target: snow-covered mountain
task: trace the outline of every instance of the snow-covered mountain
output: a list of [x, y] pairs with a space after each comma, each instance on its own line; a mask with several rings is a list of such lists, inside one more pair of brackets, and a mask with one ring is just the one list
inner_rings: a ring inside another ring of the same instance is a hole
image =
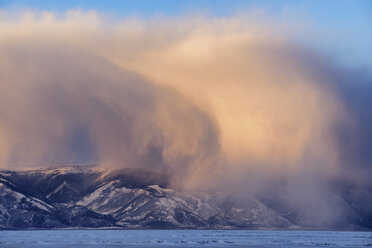
[[[0, 229], [34, 228], [171, 228], [226, 229], [247, 228], [313, 228], [299, 219], [295, 209], [287, 209], [285, 205], [279, 203], [282, 196], [278, 194], [273, 197], [240, 197], [227, 192], [181, 192], [167, 187], [167, 179], [162, 175], [151, 172], [130, 169], [113, 171], [97, 170], [93, 168], [79, 167], [68, 167], [41, 170], [21, 171], [0, 171]], [[339, 227], [347, 229], [372, 228], [372, 193], [366, 190], [344, 189], [329, 194], [339, 199], [345, 212], [345, 218], [335, 226], [315, 226], [321, 228], [332, 228]]]

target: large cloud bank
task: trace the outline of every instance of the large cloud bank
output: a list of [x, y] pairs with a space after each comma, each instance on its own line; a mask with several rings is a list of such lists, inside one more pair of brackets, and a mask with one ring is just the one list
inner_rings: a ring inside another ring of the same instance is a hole
[[[372, 118], [368, 108], [372, 94], [367, 73], [346, 71], [324, 56], [295, 42], [290, 28], [241, 16], [228, 18], [193, 17], [143, 20], [133, 18], [120, 21], [108, 21], [93, 12], [70, 11], [61, 17], [51, 13], [0, 13], [0, 166], [13, 168], [33, 164], [49, 164], [54, 161], [75, 161], [98, 160], [101, 167], [116, 168], [139, 168], [157, 171], [168, 175], [173, 186], [185, 189], [215, 189], [221, 187], [255, 193], [281, 178], [286, 179], [292, 201], [305, 205], [314, 200], [321, 202], [324, 198], [322, 188], [335, 178], [362, 182], [364, 174], [368, 178], [372, 135], [369, 126]], [[326, 216], [331, 210], [332, 203], [313, 210]]]

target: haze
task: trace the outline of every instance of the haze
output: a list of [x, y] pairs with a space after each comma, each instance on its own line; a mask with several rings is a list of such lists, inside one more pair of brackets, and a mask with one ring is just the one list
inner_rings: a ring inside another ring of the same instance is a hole
[[295, 23], [278, 22], [266, 13], [253, 10], [228, 16], [196, 14], [144, 18], [138, 17], [110, 18], [98, 11], [73, 9], [62, 12], [30, 10], [1, 10], [0, 18], [0, 166], [11, 169], [34, 168], [62, 161], [76, 162], [95, 161], [99, 168], [139, 168], [159, 172], [168, 176], [172, 186], [181, 190], [224, 190], [254, 194], [269, 189], [279, 181], [286, 185], [289, 202], [301, 206], [313, 201], [323, 203], [312, 210], [324, 220], [336, 218], [335, 203], [324, 194], [324, 189], [337, 180], [366, 185], [371, 176], [372, 116], [372, 86], [370, 66], [343, 62], [338, 56], [331, 56], [311, 38], [307, 38]]

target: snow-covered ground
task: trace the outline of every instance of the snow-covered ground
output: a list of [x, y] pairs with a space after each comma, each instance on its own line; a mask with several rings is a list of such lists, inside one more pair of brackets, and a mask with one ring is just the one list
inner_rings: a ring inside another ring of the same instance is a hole
[[46, 230], [44, 231], [0, 231], [0, 247], [42, 248], [53, 247], [63, 248], [86, 247], [98, 248], [121, 247], [226, 247], [344, 247], [365, 247], [372, 246], [372, 232], [346, 232], [324, 231], [267, 231], [227, 230], [163, 230], [159, 231], [155, 230]]

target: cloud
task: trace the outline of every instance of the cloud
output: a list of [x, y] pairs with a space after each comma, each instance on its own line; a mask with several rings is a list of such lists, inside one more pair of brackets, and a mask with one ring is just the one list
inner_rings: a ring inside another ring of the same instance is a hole
[[[120, 69], [109, 62], [93, 55], [57, 46], [45, 44], [39, 47], [25, 48], [18, 44], [13, 48], [8, 46], [2, 54], [2, 58], [6, 58], [6, 68], [1, 75], [2, 103], [1, 116], [3, 144], [9, 151], [1, 157], [21, 164], [79, 158], [80, 154], [70, 150], [69, 146], [76, 135], [81, 136], [80, 142], [92, 144], [94, 151], [103, 165], [117, 168], [126, 167], [140, 167], [167, 172], [178, 166], [186, 166], [194, 160], [201, 159], [218, 148], [217, 131], [208, 115], [191, 105], [177, 92], [164, 86], [157, 86], [135, 73]], [[182, 120], [185, 115], [188, 120]]]
[[[353, 101], [357, 93], [346, 90], [355, 87], [348, 83], [339, 84], [339, 79], [351, 74], [320, 54], [293, 41], [293, 34], [290, 27], [242, 16], [228, 18], [192, 17], [141, 20], [134, 18], [118, 21], [109, 21], [94, 12], [69, 11], [63, 17], [47, 12], [43, 13], [25, 12], [16, 14], [2, 13], [0, 27], [0, 157], [3, 165], [48, 163], [62, 160], [75, 161], [97, 159], [101, 167], [116, 168], [140, 168], [154, 170], [168, 175], [173, 186], [185, 189], [206, 189], [227, 188], [254, 194], [282, 177], [290, 186], [290, 203], [304, 202], [306, 193], [320, 203], [326, 198], [322, 192], [331, 179], [345, 175], [345, 168], [349, 168], [342, 159], [345, 151], [349, 149], [351, 161], [360, 161], [363, 156], [343, 145], [342, 137], [354, 130], [356, 122], [368, 132], [367, 124], [371, 119], [365, 110], [369, 102]], [[334, 205], [328, 201], [312, 212], [322, 211], [327, 216]], [[370, 134], [356, 145], [369, 146]], [[359, 80], [358, 75], [352, 75], [350, 80]], [[348, 112], [353, 109], [357, 116]]]

